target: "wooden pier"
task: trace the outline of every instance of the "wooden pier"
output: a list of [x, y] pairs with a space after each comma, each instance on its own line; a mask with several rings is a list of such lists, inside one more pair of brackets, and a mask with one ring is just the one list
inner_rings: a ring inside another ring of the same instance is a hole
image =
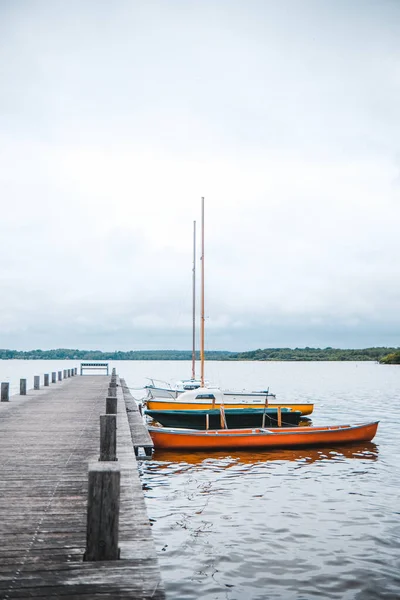
[[[117, 408], [117, 462], [99, 463], [100, 445], [100, 415], [106, 414], [106, 399], [109, 390], [110, 378], [99, 374], [64, 379], [38, 390], [26, 390], [26, 395], [14, 395], [0, 405], [0, 599], [32, 599], [63, 598], [67, 600], [116, 599], [164, 599], [165, 595], [161, 582], [160, 573], [138, 472], [125, 401], [121, 386], [116, 386]], [[114, 466], [120, 473], [119, 523], [118, 534], [119, 560], [83, 561], [87, 543], [88, 463]]]
[[128, 418], [135, 455], [138, 456], [140, 452], [142, 448], [146, 457], [151, 457], [154, 447], [154, 445], [148, 430], [142, 426], [143, 420], [137, 404], [128, 388], [124, 379], [120, 380]]

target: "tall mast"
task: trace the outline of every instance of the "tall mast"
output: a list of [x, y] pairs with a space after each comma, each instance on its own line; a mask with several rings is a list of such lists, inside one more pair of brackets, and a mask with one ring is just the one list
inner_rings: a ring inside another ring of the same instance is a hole
[[192, 379], [195, 380], [196, 342], [196, 334], [195, 330], [196, 320], [195, 314], [196, 302], [196, 220], [193, 223], [193, 259], [192, 280], [192, 284], [193, 288], [192, 293], [192, 332]]
[[204, 329], [205, 321], [204, 298], [204, 197], [202, 197], [201, 210], [201, 222], [202, 226], [201, 237], [201, 317], [200, 340], [200, 349], [201, 371], [201, 387], [204, 387]]

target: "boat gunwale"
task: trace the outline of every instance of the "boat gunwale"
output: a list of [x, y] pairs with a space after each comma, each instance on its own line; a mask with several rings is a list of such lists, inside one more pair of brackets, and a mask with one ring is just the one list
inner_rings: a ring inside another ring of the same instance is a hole
[[[285, 401], [279, 402], [272, 402], [267, 405], [267, 408], [272, 408], [280, 406], [283, 408], [285, 407], [300, 406], [314, 407], [314, 402], [307, 401], [303, 402], [297, 402]], [[185, 400], [173, 399], [174, 404], [211, 404], [212, 400], [208, 399], [200, 398], [201, 399], [190, 400], [192, 401]], [[171, 402], [170, 398], [160, 397], [154, 397], [148, 400], [150, 402], [159, 402], [164, 403]], [[216, 404], [224, 404], [226, 407], [226, 404], [234, 404], [234, 402], [226, 402], [222, 403], [216, 401]], [[252, 402], [248, 402], [247, 404], [252, 404]], [[245, 404], [239, 405], [245, 407]]]
[[[161, 413], [161, 415], [196, 415], [194, 416], [203, 415], [208, 415], [212, 416], [221, 414], [220, 408], [208, 409], [207, 408], [201, 409], [148, 409], [144, 409], [144, 414], [151, 416], [155, 413]], [[266, 416], [271, 414], [276, 415], [278, 411], [278, 408], [273, 408], [266, 406], [268, 407], [253, 408], [255, 407], [249, 408], [245, 407], [239, 408], [224, 408], [225, 414], [230, 415], [240, 415], [244, 413], [252, 415], [259, 415], [266, 414]], [[292, 410], [290, 407], [282, 407], [282, 415], [294, 414], [298, 413], [302, 414], [301, 411]]]

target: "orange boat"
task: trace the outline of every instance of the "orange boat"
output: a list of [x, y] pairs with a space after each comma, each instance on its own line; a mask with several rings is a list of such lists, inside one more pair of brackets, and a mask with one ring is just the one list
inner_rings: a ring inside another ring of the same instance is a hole
[[297, 427], [275, 428], [202, 430], [180, 429], [148, 427], [156, 449], [160, 448], [165, 449], [211, 450], [234, 449], [250, 450], [254, 448], [293, 448], [313, 446], [325, 446], [347, 444], [370, 441], [375, 437], [379, 421], [365, 424], [328, 426], [318, 427], [314, 426], [301, 428]]

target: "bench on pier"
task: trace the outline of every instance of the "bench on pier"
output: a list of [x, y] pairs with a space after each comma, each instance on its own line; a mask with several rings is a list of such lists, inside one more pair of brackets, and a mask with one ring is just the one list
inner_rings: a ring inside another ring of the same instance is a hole
[[106, 370], [106, 375], [109, 375], [109, 367], [108, 363], [100, 363], [86, 362], [80, 364], [80, 375], [83, 375], [85, 370], [97, 371], [101, 370], [102, 371]]

